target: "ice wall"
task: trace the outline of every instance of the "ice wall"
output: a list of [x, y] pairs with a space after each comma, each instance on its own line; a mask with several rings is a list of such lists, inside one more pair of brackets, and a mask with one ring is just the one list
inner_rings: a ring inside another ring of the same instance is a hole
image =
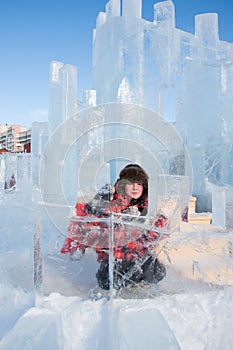
[[[219, 41], [218, 30], [218, 19], [217, 14], [202, 14], [195, 17], [195, 34], [191, 41], [190, 50], [184, 60], [184, 66], [181, 72], [183, 76], [178, 87], [177, 85], [177, 127], [192, 153], [198, 144], [202, 146], [204, 151], [203, 156], [192, 160], [201, 168], [201, 163], [204, 162], [203, 178], [216, 184], [227, 183], [233, 185], [232, 170], [232, 146], [233, 124], [232, 114], [233, 106], [233, 89], [232, 91], [233, 77], [232, 63], [233, 57], [233, 45], [229, 43]], [[204, 188], [202, 192], [198, 191], [194, 194], [200, 197], [207, 190]], [[198, 178], [196, 178], [196, 188], [198, 184]]]
[[[220, 144], [226, 141], [229, 137], [232, 130], [232, 125], [225, 110], [223, 102], [228, 95], [232, 95], [232, 91], [228, 90], [227, 86], [223, 89], [221, 85], [222, 73], [223, 67], [227, 64], [225, 56], [222, 51], [223, 47], [218, 38], [218, 29], [217, 14], [205, 14], [196, 16], [196, 31], [191, 48], [192, 50], [186, 59], [186, 63], [182, 71], [183, 75], [178, 93], [179, 99], [179, 109], [177, 115], [177, 126], [189, 144], [193, 144], [198, 142], [204, 145], [215, 144]], [[233, 78], [230, 70], [226, 76], [228, 81]]]
[[0, 188], [1, 200], [3, 199], [3, 203], [12, 200], [16, 203], [20, 203], [20, 205], [25, 205], [25, 203], [31, 203], [32, 197], [32, 184], [33, 186], [32, 177], [32, 157], [33, 157], [31, 153], [12, 153], [8, 152], [1, 155], [0, 160], [0, 171], [1, 175], [0, 182], [1, 190]]
[[[194, 181], [195, 195], [200, 196], [206, 193], [205, 179], [217, 183], [225, 182], [233, 185], [232, 167], [233, 153], [232, 149], [233, 121], [232, 115], [233, 107], [233, 44], [219, 40], [218, 27], [218, 15], [212, 12], [195, 16], [195, 33], [191, 34], [176, 28], [174, 3], [170, 0], [154, 3], [154, 21], [150, 22], [141, 18], [141, 1], [122, 0], [122, 14], [119, 10], [120, 1], [110, 1], [106, 4], [106, 11], [99, 14], [93, 37], [93, 67], [94, 87], [97, 92], [97, 104], [119, 101], [124, 95], [124, 101], [132, 102], [152, 109], [159, 113], [169, 120], [169, 114], [163, 114], [171, 109], [176, 118], [176, 126], [191, 154], [196, 167], [203, 169], [201, 174], [197, 172]], [[174, 95], [174, 106], [166, 106], [170, 103], [166, 98], [167, 94], [172, 88]], [[203, 157], [199, 157], [196, 151], [199, 144], [203, 149]]]

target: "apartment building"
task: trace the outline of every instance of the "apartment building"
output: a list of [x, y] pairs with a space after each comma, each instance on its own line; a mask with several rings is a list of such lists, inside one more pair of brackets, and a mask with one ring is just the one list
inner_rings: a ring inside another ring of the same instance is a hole
[[17, 144], [20, 148], [21, 146], [21, 151], [28, 153], [32, 152], [31, 151], [31, 129], [27, 129], [18, 133], [17, 138]]
[[30, 152], [31, 134], [31, 130], [28, 129], [19, 125], [14, 125], [0, 124], [0, 152], [8, 151], [11, 152]]

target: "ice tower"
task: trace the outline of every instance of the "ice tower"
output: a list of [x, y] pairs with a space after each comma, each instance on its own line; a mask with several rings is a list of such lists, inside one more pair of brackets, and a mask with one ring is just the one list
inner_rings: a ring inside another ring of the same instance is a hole
[[206, 179], [216, 184], [224, 182], [233, 185], [233, 153], [232, 149], [233, 121], [233, 44], [225, 42], [219, 40], [218, 29], [218, 16], [215, 12], [195, 16], [195, 34], [182, 31], [175, 26], [175, 11], [173, 2], [169, 0], [154, 4], [154, 22], [145, 21], [142, 17], [142, 0], [110, 0], [106, 5], [105, 12], [100, 12], [97, 17], [96, 24], [93, 34], [93, 67], [94, 87], [97, 93], [97, 104], [119, 101], [119, 95], [121, 100], [135, 103], [149, 108], [159, 113], [169, 120], [169, 109], [175, 116], [176, 126], [190, 152], [194, 166], [194, 183], [193, 194], [199, 198], [197, 203], [201, 202], [201, 210], [209, 210], [210, 206], [206, 197], [207, 192]]
[[[134, 97], [135, 102], [142, 105], [153, 109], [158, 112], [163, 113], [162, 99], [165, 89], [173, 84], [173, 77], [177, 68], [174, 64], [178, 53], [173, 42], [175, 25], [174, 15], [174, 4], [170, 1], [166, 1], [155, 5], [154, 22], [145, 21], [142, 17], [142, 0], [134, 1], [122, 1], [122, 6], [120, 0], [111, 0], [106, 4], [106, 13], [99, 13], [93, 39], [93, 66], [94, 86], [97, 91], [97, 102], [100, 103], [112, 101], [116, 101], [119, 89], [127, 79], [131, 93]], [[120, 13], [120, 8], [122, 8], [122, 13]]]
[[[70, 129], [67, 122], [72, 118], [76, 118], [77, 110], [77, 67], [57, 61], [52, 61], [50, 67], [50, 85], [49, 108], [49, 139], [45, 152], [49, 151], [53, 144], [51, 141], [53, 138], [57, 138], [57, 142], [52, 151], [53, 155], [53, 159], [45, 162], [45, 169], [49, 168], [51, 162], [59, 163], [60, 170], [63, 174], [64, 182], [63, 186], [68, 198], [72, 197], [72, 189], [76, 180], [72, 176], [68, 182], [67, 178], [70, 173], [74, 174], [77, 166], [77, 149], [73, 148], [70, 151], [68, 155], [64, 155], [64, 159], [62, 163], [59, 158], [68, 142], [77, 131], [74, 127]], [[60, 185], [59, 181], [56, 182], [57, 175], [53, 166], [51, 167], [50, 174], [41, 185], [42, 187], [46, 188], [47, 202], [54, 201], [59, 202], [61, 196]], [[51, 192], [51, 188], [55, 189]], [[44, 156], [46, 159], [46, 154]]]
[[77, 113], [77, 68], [74, 66], [57, 61], [52, 61], [50, 68], [50, 78], [49, 117], [49, 131], [50, 135], [60, 124], [69, 118]]

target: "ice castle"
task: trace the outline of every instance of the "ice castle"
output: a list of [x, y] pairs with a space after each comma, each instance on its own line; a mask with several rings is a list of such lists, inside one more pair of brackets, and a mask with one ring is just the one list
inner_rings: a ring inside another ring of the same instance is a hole
[[181, 136], [191, 155], [194, 175], [193, 193], [197, 198], [197, 210], [204, 211], [212, 210], [212, 204], [220, 198], [225, 203], [231, 201], [228, 197], [233, 183], [233, 152], [232, 148], [233, 120], [233, 44], [219, 40], [218, 28], [218, 15], [214, 13], [199, 14], [195, 18], [195, 33], [191, 34], [176, 28], [174, 3], [170, 0], [154, 3], [154, 18], [152, 22], [142, 19], [142, 0], [111, 0], [106, 3], [105, 12], [99, 12], [96, 21], [96, 27], [93, 31], [93, 90], [85, 92], [85, 102], [86, 106], [102, 104], [112, 102], [128, 102], [144, 106], [155, 111], [174, 124]]
[[[153, 109], [175, 124], [190, 152], [195, 170], [193, 194], [200, 198], [203, 194], [206, 198], [206, 180], [215, 184], [224, 183], [233, 185], [233, 157], [232, 146], [233, 124], [233, 44], [219, 40], [218, 27], [218, 15], [214, 13], [199, 14], [195, 18], [195, 34], [191, 34], [176, 28], [174, 3], [170, 0], [154, 4], [154, 19], [152, 23], [142, 19], [142, 0], [123, 0], [121, 8], [121, 0], [110, 0], [106, 5], [106, 11], [98, 14], [93, 36], [93, 62], [94, 82], [97, 98], [97, 103], [104, 103], [118, 100], [123, 86], [129, 101]], [[202, 206], [210, 206], [202, 201]]]

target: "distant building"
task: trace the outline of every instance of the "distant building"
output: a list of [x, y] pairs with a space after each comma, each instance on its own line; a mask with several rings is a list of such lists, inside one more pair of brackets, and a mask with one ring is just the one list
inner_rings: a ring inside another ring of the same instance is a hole
[[10, 152], [30, 152], [31, 136], [31, 130], [28, 129], [19, 125], [14, 125], [0, 124], [0, 151], [2, 153], [1, 151]]
[[21, 146], [21, 151], [28, 153], [32, 152], [31, 151], [31, 131], [30, 129], [26, 129], [26, 130], [19, 132], [17, 138], [17, 144], [20, 148]]

